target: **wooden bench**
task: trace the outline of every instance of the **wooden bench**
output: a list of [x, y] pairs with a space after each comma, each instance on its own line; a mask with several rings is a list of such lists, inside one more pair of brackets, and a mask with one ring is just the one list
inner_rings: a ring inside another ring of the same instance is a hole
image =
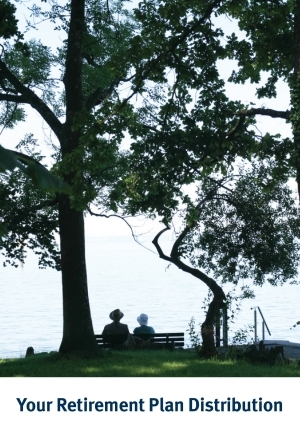
[[[151, 344], [155, 347], [159, 348], [159, 344], [165, 347], [172, 347], [176, 349], [184, 347], [184, 335], [183, 331], [178, 333], [167, 333], [145, 334], [140, 334], [133, 336], [138, 337], [146, 341], [150, 340]], [[124, 335], [116, 335], [104, 336], [101, 334], [99, 335], [95, 335], [98, 346], [103, 349], [120, 348], [128, 338]]]

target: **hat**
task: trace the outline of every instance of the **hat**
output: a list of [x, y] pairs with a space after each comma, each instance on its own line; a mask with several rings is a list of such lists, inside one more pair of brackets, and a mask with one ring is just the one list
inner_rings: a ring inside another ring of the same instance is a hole
[[117, 309], [113, 311], [109, 314], [109, 318], [113, 320], [121, 320], [123, 318], [124, 314], [118, 309]]
[[138, 318], [137, 316], [137, 320], [140, 325], [147, 325], [148, 321], [148, 317], [147, 315], [142, 313]]

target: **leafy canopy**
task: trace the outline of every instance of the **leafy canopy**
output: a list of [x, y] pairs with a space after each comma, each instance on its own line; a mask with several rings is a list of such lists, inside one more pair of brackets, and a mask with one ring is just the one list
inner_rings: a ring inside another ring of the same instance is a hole
[[[182, 203], [190, 205], [184, 194], [184, 187], [196, 182], [201, 186], [218, 173], [225, 175], [233, 168], [237, 158], [271, 161], [269, 168], [270, 178], [285, 182], [295, 166], [292, 141], [268, 134], [261, 137], [255, 127], [255, 115], [247, 115], [248, 106], [232, 99], [225, 91], [225, 82], [220, 76], [218, 64], [225, 59], [238, 60], [238, 70], [233, 60], [231, 82], [242, 83], [249, 79], [254, 83], [259, 83], [263, 71], [270, 72], [270, 79], [266, 86], [259, 89], [258, 96], [274, 96], [275, 83], [281, 76], [289, 82], [292, 70], [292, 52], [284, 48], [284, 43], [292, 37], [292, 9], [289, 2], [225, 1], [143, 1], [131, 12], [125, 9], [122, 1], [109, 2], [88, 0], [85, 5], [84, 42], [81, 60], [83, 67], [82, 80], [83, 84], [82, 103], [72, 122], [72, 131], [80, 133], [79, 144], [64, 156], [56, 141], [53, 145], [53, 172], [58, 176], [67, 176], [72, 187], [71, 202], [73, 207], [80, 210], [96, 208], [101, 212], [145, 213], [153, 217], [159, 214], [167, 224]], [[63, 40], [57, 51], [41, 41], [27, 40], [21, 47], [11, 40], [4, 43], [1, 64], [1, 123], [12, 127], [25, 118], [24, 103], [39, 109], [38, 103], [25, 89], [33, 91], [51, 111], [41, 110], [42, 114], [58, 139], [62, 138], [60, 125], [66, 117], [66, 103], [65, 80], [67, 43]], [[70, 25], [70, 4], [61, 5], [52, 0], [41, 7], [35, 5], [31, 7], [32, 16], [50, 21], [63, 38]], [[226, 16], [237, 19], [241, 30], [245, 31], [246, 38], [234, 34], [226, 35], [219, 17]], [[259, 200], [261, 194], [245, 184], [246, 175], [239, 184]], [[126, 134], [132, 139], [128, 150], [121, 149]], [[18, 192], [24, 193], [23, 181], [19, 181]], [[237, 215], [231, 215], [236, 221], [243, 220]], [[57, 205], [50, 206], [57, 215]], [[235, 196], [240, 197], [242, 193], [236, 189]]]

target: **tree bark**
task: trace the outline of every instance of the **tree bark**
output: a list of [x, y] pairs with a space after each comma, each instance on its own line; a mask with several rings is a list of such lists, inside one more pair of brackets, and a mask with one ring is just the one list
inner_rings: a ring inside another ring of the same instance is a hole
[[217, 316], [220, 314], [220, 310], [225, 306], [225, 295], [222, 289], [215, 281], [211, 279], [213, 283], [213, 300], [209, 303], [208, 309], [205, 320], [201, 326], [201, 334], [203, 342], [202, 348], [200, 352], [200, 357], [208, 358], [216, 355], [217, 353], [215, 344], [214, 333], [214, 327]]
[[65, 195], [60, 195], [59, 206], [59, 220], [60, 230], [61, 252], [62, 285], [63, 293], [63, 336], [60, 348], [60, 353], [65, 353], [77, 351], [84, 352], [91, 352], [95, 351], [97, 347], [92, 322], [89, 303], [87, 279], [85, 253], [85, 245], [84, 220], [83, 213], [75, 210], [70, 207], [69, 197]]

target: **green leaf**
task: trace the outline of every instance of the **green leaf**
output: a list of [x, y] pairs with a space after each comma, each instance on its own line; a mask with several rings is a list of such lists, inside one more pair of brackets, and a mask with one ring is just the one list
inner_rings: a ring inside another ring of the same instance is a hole
[[25, 169], [25, 173], [32, 179], [35, 185], [42, 189], [46, 191], [53, 192], [60, 192], [65, 193], [71, 195], [71, 187], [60, 179], [52, 174], [47, 169], [40, 165], [32, 163]]
[[0, 173], [3, 173], [7, 171], [8, 170], [12, 171], [14, 169], [18, 166], [17, 159], [15, 155], [13, 153], [6, 149], [0, 146]]
[[0, 223], [0, 240], [1, 238], [1, 237], [7, 233], [7, 230], [3, 223]]
[[58, 192], [65, 193], [71, 195], [71, 188], [68, 184], [57, 177], [51, 173], [43, 166], [36, 163], [31, 159], [22, 157], [21, 160], [29, 165], [27, 167], [22, 164], [18, 161], [18, 155], [0, 146], [0, 173], [4, 173], [7, 171], [12, 171], [17, 167], [33, 180], [34, 184], [38, 187], [46, 191], [53, 192]]

